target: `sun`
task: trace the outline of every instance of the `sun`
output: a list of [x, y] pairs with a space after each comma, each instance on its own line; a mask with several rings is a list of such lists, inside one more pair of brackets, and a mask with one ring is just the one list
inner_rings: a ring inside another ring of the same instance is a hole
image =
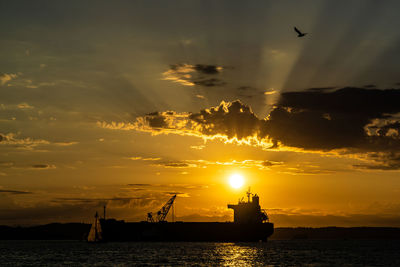
[[244, 182], [244, 179], [242, 175], [238, 174], [234, 174], [232, 175], [231, 175], [229, 179], [229, 183], [233, 188], [237, 189], [243, 186]]

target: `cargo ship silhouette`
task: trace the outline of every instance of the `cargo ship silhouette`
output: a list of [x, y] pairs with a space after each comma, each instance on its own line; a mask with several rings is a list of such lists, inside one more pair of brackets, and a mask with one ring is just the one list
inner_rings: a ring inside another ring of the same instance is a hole
[[228, 204], [228, 208], [234, 210], [234, 222], [167, 222], [166, 217], [174, 202], [176, 195], [172, 196], [168, 201], [156, 214], [148, 213], [147, 217], [147, 221], [137, 222], [126, 222], [122, 220], [110, 219], [106, 219], [104, 206], [104, 217], [100, 219], [96, 211], [95, 220], [90, 230], [88, 237], [88, 242], [121, 241], [170, 241], [211, 242], [246, 242], [267, 241], [268, 237], [272, 235], [274, 231], [274, 224], [270, 222], [267, 214], [265, 210], [261, 209], [259, 202], [259, 196], [256, 194], [252, 194], [249, 189], [247, 193], [247, 201], [239, 200], [237, 204]]

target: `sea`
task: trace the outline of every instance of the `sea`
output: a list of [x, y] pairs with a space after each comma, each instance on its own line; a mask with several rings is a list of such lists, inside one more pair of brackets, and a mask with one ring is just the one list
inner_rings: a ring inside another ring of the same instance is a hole
[[94, 244], [81, 241], [0, 241], [0, 266], [400, 266], [400, 240], [272, 240], [261, 243], [200, 243], [180, 242], [146, 243], [142, 242], [108, 243], [100, 243]]

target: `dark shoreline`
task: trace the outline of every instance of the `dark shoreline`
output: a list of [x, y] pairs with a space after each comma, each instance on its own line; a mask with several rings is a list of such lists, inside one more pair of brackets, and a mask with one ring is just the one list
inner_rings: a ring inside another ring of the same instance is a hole
[[[325, 239], [329, 240], [340, 239], [400, 239], [400, 228], [396, 227], [325, 227], [317, 228], [299, 227], [291, 228], [287, 227], [283, 228], [278, 227], [269, 239], [274, 240], [314, 239]], [[27, 227], [22, 227], [0, 226], [0, 240], [85, 240], [91, 226], [90, 224], [78, 223], [52, 223], [50, 224]]]

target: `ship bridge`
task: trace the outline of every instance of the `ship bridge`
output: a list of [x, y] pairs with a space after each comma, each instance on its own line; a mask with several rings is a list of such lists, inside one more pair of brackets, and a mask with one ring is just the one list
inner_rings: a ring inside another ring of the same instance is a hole
[[[234, 211], [234, 223], [248, 224], [251, 223], [262, 223], [268, 221], [268, 217], [265, 211], [260, 208], [259, 201], [259, 196], [256, 194], [253, 195], [249, 190], [247, 193], [248, 201], [239, 200], [238, 204], [228, 204], [228, 208], [233, 209]], [[252, 195], [251, 202], [250, 199], [251, 194]]]

